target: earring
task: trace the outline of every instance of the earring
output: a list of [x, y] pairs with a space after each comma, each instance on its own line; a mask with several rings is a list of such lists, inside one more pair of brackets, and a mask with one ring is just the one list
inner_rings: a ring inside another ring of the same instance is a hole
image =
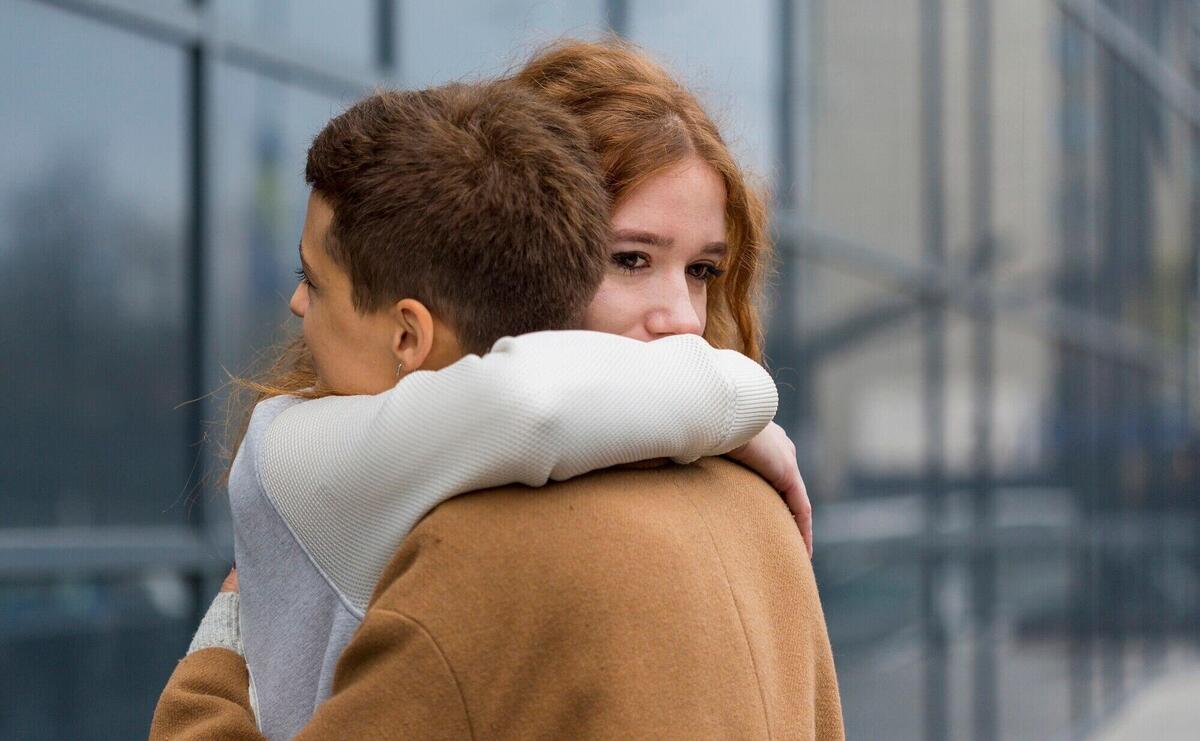
[[402, 361], [397, 364], [396, 373], [397, 377], [400, 377], [402, 373], [404, 367], [404, 363]]

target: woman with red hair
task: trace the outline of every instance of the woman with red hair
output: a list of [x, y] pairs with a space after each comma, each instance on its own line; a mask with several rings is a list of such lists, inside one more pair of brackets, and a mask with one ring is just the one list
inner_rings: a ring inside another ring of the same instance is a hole
[[[647, 190], [676, 191], [677, 204], [687, 206], [690, 193], [706, 192], [714, 196], [711, 203], [695, 203], [689, 215], [702, 211], [710, 226], [721, 222], [724, 249], [715, 278], [694, 298], [705, 298], [694, 310], [702, 334], [715, 346], [737, 350], [761, 361], [762, 331], [757, 307], [771, 254], [763, 194], [750, 185], [719, 132], [694, 96], [632, 44], [612, 39], [606, 42], [562, 41], [541, 51], [512, 78], [572, 112], [591, 138], [614, 208], [613, 221], [618, 234], [627, 227], [655, 226], [676, 227], [672, 220], [683, 215], [672, 211], [649, 214], [638, 203]], [[641, 221], [652, 216], [661, 220], [655, 223]], [[619, 237], [613, 255], [621, 254]], [[639, 262], [636, 267], [657, 267]], [[699, 227], [693, 223], [677, 226]]]
[[[539, 52], [512, 79], [567, 109], [580, 122], [598, 156], [603, 179], [612, 201], [612, 264], [585, 317], [584, 327], [648, 340], [672, 334], [700, 333], [715, 347], [733, 349], [761, 362], [763, 333], [758, 307], [771, 255], [764, 195], [750, 184], [717, 129], [695, 96], [632, 44], [614, 39], [603, 42], [564, 40]], [[772, 422], [758, 442], [769, 442], [779, 453], [752, 467], [784, 496], [812, 554], [811, 504], [795, 461], [795, 448], [782, 429]]]

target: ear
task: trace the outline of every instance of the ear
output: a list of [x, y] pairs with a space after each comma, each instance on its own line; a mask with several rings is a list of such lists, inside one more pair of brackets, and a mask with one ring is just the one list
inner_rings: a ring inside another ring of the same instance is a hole
[[435, 341], [435, 321], [429, 309], [422, 303], [414, 299], [404, 299], [394, 304], [390, 311], [394, 325], [391, 348], [398, 364], [403, 363], [403, 373], [419, 369], [428, 360]]

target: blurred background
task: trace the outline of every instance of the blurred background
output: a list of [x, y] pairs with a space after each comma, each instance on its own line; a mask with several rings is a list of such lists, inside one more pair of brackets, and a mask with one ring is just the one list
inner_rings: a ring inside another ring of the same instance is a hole
[[156, 698], [231, 560], [229, 513], [218, 484], [222, 384], [285, 330], [306, 192], [301, 173], [308, 142], [329, 118], [376, 84], [412, 87], [500, 73], [561, 33], [591, 38], [610, 29], [643, 45], [701, 94], [746, 166], [772, 188], [779, 263], [769, 306], [768, 362], [784, 390], [779, 421], [793, 434], [816, 509], [816, 566], [840, 677], [850, 739], [1192, 738], [1200, 718], [1200, 442], [1197, 394], [1198, 251], [1200, 247], [1200, 6], [1180, 0], [562, 0], [292, 0], [0, 0], [0, 411], [0, 738], [120, 739], [144, 737]]

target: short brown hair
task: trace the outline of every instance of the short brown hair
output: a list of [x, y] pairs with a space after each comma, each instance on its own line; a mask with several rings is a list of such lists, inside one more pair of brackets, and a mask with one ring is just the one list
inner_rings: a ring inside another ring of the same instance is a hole
[[[589, 139], [573, 117], [557, 104], [502, 80], [478, 85], [455, 84], [419, 91], [378, 91], [331, 120], [315, 139], [308, 153], [306, 180], [326, 199], [334, 213], [327, 241], [331, 257], [349, 274], [355, 307], [364, 313], [409, 296], [423, 302], [454, 329], [463, 350], [483, 354], [499, 337], [576, 326], [602, 279], [608, 262], [610, 204]], [[311, 353], [301, 336], [287, 342], [263, 371], [252, 378], [233, 377], [233, 391], [227, 403], [225, 458], [231, 461], [245, 433], [254, 404], [268, 397], [290, 394], [312, 399], [334, 393], [317, 380]]]
[[693, 155], [708, 163], [723, 181], [726, 191], [727, 254], [725, 273], [709, 286], [705, 338], [716, 346], [735, 349], [758, 360], [761, 356], [762, 332], [757, 305], [771, 254], [764, 193], [752, 186], [697, 98], [634, 44], [615, 38], [594, 42], [562, 39], [539, 52], [512, 76], [515, 82], [574, 113], [591, 140], [614, 206], [647, 179]]
[[376, 92], [329, 121], [308, 150], [306, 180], [330, 205], [334, 215], [326, 242], [330, 257], [349, 273], [355, 308], [362, 312], [376, 311], [403, 298], [416, 298], [453, 327], [464, 350], [483, 354], [499, 337], [576, 326], [604, 275], [609, 241], [609, 203], [589, 141], [573, 117], [559, 106], [512, 84], [454, 84], [424, 90]]

